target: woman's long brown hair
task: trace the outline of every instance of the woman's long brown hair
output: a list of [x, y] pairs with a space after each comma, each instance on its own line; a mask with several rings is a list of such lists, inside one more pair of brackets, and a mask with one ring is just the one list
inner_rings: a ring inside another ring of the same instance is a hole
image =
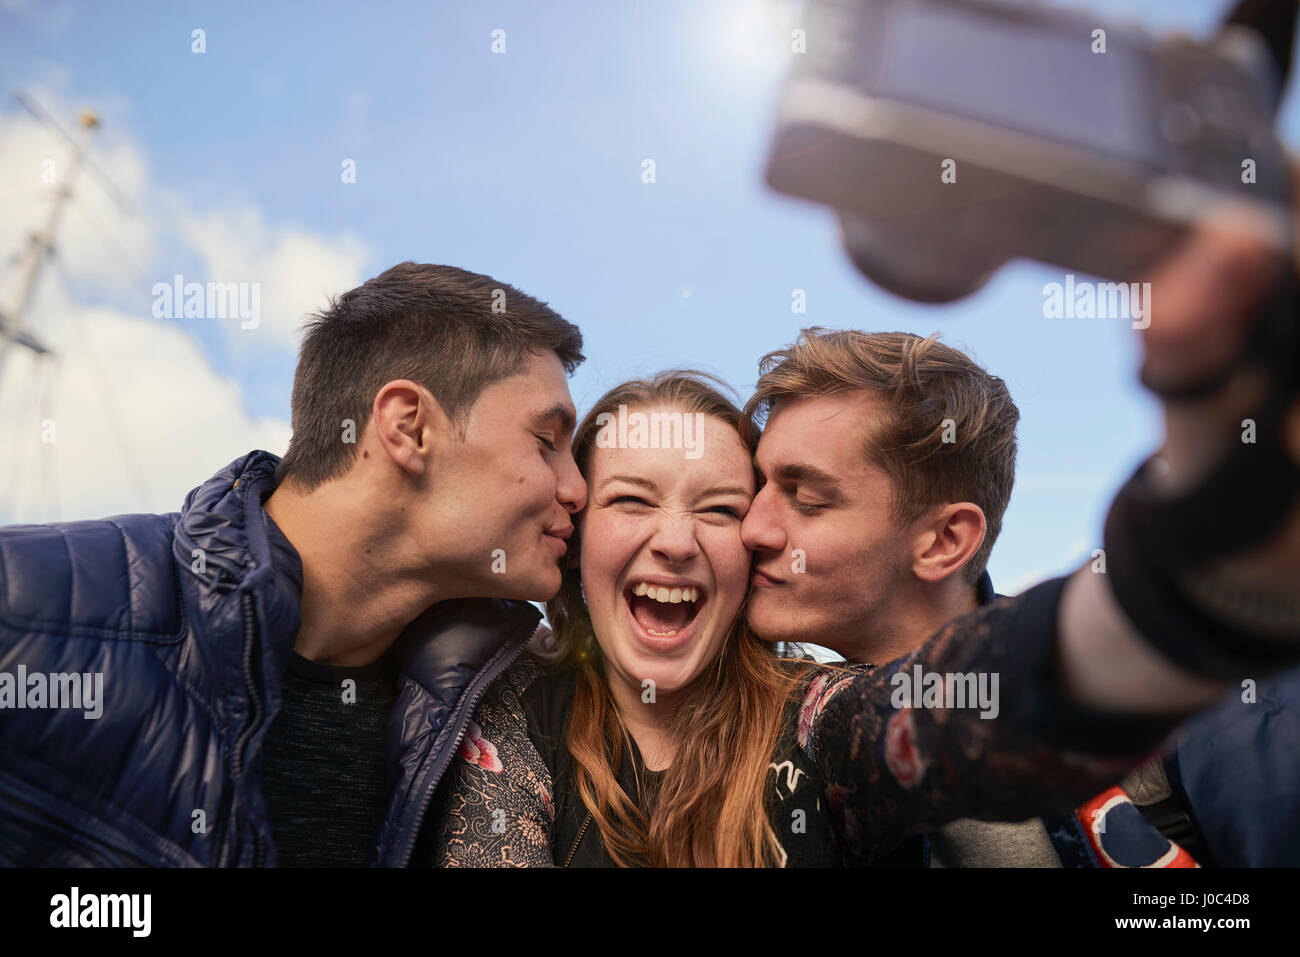
[[[771, 647], [749, 631], [742, 609], [716, 658], [683, 691], [669, 718], [668, 731], [676, 745], [674, 757], [658, 788], [641, 803], [650, 805], [647, 814], [618, 785], [621, 762], [629, 759], [629, 737], [610, 692], [582, 590], [573, 548], [560, 592], [546, 605], [555, 640], [549, 660], [576, 671], [576, 691], [565, 743], [574, 760], [578, 791], [612, 859], [621, 866], [762, 866], [783, 864], [783, 852], [769, 824], [767, 810], [768, 770], [781, 734], [785, 709], [799, 677], [798, 670], [782, 664]], [[586, 415], [575, 433], [574, 455], [584, 473], [588, 473], [601, 413], [654, 406], [715, 417], [741, 432], [741, 410], [709, 382], [725, 385], [707, 374], [672, 369], [645, 380], [628, 381], [607, 392]]]

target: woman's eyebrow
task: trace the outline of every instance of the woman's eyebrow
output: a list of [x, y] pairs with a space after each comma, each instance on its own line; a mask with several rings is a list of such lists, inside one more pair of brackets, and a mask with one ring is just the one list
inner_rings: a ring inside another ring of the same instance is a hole
[[737, 486], [716, 486], [704, 490], [699, 493], [699, 498], [705, 498], [714, 496], [729, 495], [736, 495], [748, 498], [752, 496], [752, 492], [745, 488]]
[[613, 482], [623, 482], [644, 488], [653, 492], [658, 492], [658, 486], [653, 481], [639, 476], [621, 475], [612, 475], [605, 479], [601, 484], [602, 488]]

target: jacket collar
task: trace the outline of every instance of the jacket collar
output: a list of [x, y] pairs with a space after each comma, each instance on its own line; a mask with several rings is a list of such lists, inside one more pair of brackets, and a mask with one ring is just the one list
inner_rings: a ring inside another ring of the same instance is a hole
[[[280, 457], [264, 451], [255, 451], [241, 457], [189, 493], [176, 527], [173, 548], [176, 561], [193, 568], [196, 548], [203, 553], [207, 576], [199, 576], [203, 587], [221, 593], [239, 590], [256, 591], [264, 634], [281, 638], [265, 643], [275, 675], [284, 671], [300, 624], [302, 568], [298, 554], [273, 525], [262, 504], [275, 488], [274, 473]], [[454, 695], [502, 645], [511, 640], [524, 641], [532, 635], [542, 615], [528, 602], [482, 598], [445, 601], [430, 607], [404, 630], [397, 643], [403, 672], [431, 692]]]
[[267, 528], [269, 520], [261, 505], [275, 488], [274, 472], [280, 458], [265, 451], [253, 451], [236, 460], [188, 494], [176, 526], [173, 547], [176, 560], [190, 567], [197, 560], [193, 550], [202, 550], [202, 563], [207, 569], [206, 581], [217, 591], [226, 591], [241, 587], [257, 588], [282, 572], [288, 576], [287, 583], [300, 593], [302, 576], [301, 562], [295, 552], [278, 564], [273, 554]]
[[[284, 670], [301, 622], [299, 609], [302, 585], [302, 566], [296, 551], [279, 535], [280, 544], [272, 544], [271, 520], [261, 505], [275, 488], [274, 473], [280, 457], [264, 451], [253, 451], [239, 458], [189, 493], [174, 529], [173, 555], [182, 568], [195, 572], [190, 577], [198, 586], [196, 608], [207, 629], [244, 629], [242, 613], [233, 609], [220, 615], [216, 613], [234, 595], [249, 595], [255, 604], [259, 637], [266, 663], [277, 675]], [[215, 642], [235, 663], [242, 650], [238, 642], [219, 640]]]
[[455, 695], [505, 643], [512, 641], [523, 642], [532, 636], [541, 618], [540, 612], [529, 602], [482, 598], [443, 601], [430, 607], [407, 627], [398, 641], [398, 653], [403, 673], [432, 693], [444, 698]]

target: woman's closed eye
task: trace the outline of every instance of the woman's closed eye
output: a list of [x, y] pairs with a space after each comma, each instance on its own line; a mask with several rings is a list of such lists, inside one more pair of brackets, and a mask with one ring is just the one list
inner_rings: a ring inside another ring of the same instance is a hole
[[[705, 506], [701, 511], [705, 514], [714, 515], [731, 520], [743, 520], [744, 510], [732, 505], [719, 505]], [[650, 508], [655, 507], [650, 501], [639, 496], [627, 495], [619, 495], [609, 500], [605, 505], [633, 508]]]
[[606, 504], [611, 506], [616, 505], [637, 506], [650, 507], [650, 503], [646, 500], [638, 496], [626, 495], [620, 495], [609, 500]]
[[744, 511], [734, 506], [728, 505], [715, 505], [707, 507], [704, 511], [707, 513], [718, 515], [737, 520], [743, 519]]

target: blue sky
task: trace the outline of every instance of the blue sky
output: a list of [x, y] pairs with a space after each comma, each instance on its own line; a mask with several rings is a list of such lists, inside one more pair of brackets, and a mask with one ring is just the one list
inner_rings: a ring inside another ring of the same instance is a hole
[[[838, 247], [830, 213], [768, 192], [761, 178], [783, 60], [755, 50], [785, 9], [766, 0], [383, 3], [37, 3], [0, 2], [0, 77], [5, 95], [22, 87], [59, 106], [93, 105], [103, 113], [102, 166], [129, 179], [135, 210], [93, 228], [118, 247], [98, 272], [68, 268], [62, 305], [44, 299], [51, 330], [75, 303], [140, 323], [177, 323], [150, 317], [151, 283], [173, 276], [276, 282], [260, 270], [275, 262], [305, 264], [310, 296], [279, 296], [290, 324], [324, 297], [403, 259], [447, 263], [490, 274], [545, 300], [583, 329], [588, 360], [571, 382], [580, 410], [616, 381], [669, 366], [694, 366], [719, 373], [744, 394], [754, 382], [758, 357], [792, 339], [802, 324], [943, 334], [1007, 382], [1022, 411], [1018, 481], [991, 571], [1004, 590], [1070, 567], [1096, 547], [1108, 498], [1156, 438], [1156, 409], [1133, 385], [1136, 344], [1124, 320], [1052, 320], [1041, 317], [1042, 286], [1062, 271], [1015, 263], [972, 298], [940, 309], [907, 303], [878, 290], [855, 273]], [[232, 457], [198, 442], [177, 465], [174, 448], [150, 437], [175, 427], [144, 403], [124, 416], [140, 461], [134, 481], [119, 462], [65, 476], [60, 517], [90, 517], [75, 508], [175, 510], [174, 489], [195, 486]], [[294, 353], [286, 339], [197, 324], [184, 330], [221, 379], [192, 408], [218, 394], [234, 422], [287, 421]], [[1074, 3], [1161, 27], [1206, 33], [1225, 6], [1219, 0]], [[0, 500], [3, 521], [48, 519], [30, 485], [23, 500]], [[214, 236], [251, 244], [241, 258], [223, 260]], [[103, 484], [102, 496], [87, 500], [72, 493], [77, 482]], [[1283, 126], [1293, 144], [1300, 117], [1289, 100]], [[791, 314], [791, 290], [806, 290], [807, 315]], [[492, 30], [506, 30], [506, 55], [491, 53]], [[656, 162], [657, 183], [640, 182], [645, 157]], [[216, 268], [222, 262], [252, 263], [247, 276]], [[193, 29], [206, 32], [206, 53], [191, 52]], [[356, 161], [356, 183], [341, 182], [343, 160]], [[5, 101], [0, 116], [18, 122], [15, 103]]]

